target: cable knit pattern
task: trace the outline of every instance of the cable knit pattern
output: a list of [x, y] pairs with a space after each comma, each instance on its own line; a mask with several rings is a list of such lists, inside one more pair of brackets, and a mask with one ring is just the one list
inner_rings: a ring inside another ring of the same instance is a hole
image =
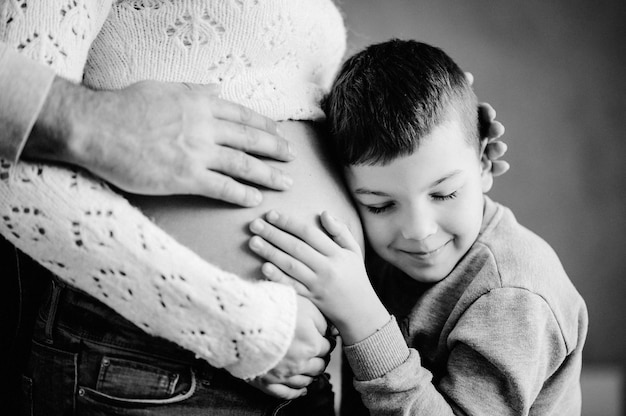
[[[266, 372], [282, 358], [290, 342], [295, 324], [296, 298], [292, 289], [269, 282], [248, 282], [210, 265], [162, 231], [109, 187], [81, 170], [21, 162], [15, 165], [0, 158], [0, 231], [3, 236], [64, 280], [96, 297], [149, 333], [167, 338], [190, 350], [216, 367], [223, 367], [237, 377], [248, 378]], [[2, 40], [33, 59], [51, 66], [58, 74], [73, 80], [81, 80], [95, 88], [120, 88], [142, 79], [204, 83], [221, 82], [224, 96], [275, 118], [313, 119], [321, 116], [318, 99], [334, 74], [345, 47], [345, 35], [340, 15], [330, 0], [277, 1], [251, 0], [202, 1], [198, 0], [118, 0], [113, 5], [111, 0], [7, 0], [0, 5], [0, 33]]]

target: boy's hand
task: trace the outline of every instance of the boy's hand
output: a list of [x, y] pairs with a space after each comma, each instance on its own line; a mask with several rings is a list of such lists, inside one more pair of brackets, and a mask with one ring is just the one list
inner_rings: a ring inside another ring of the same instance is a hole
[[337, 327], [342, 337], [348, 345], [364, 339], [386, 324], [390, 318], [388, 313], [376, 295], [371, 285], [365, 269], [362, 252], [346, 225], [339, 222], [326, 212], [322, 213], [321, 218], [323, 229], [271, 210], [264, 219], [255, 219], [250, 226], [250, 230], [256, 235], [250, 239], [250, 248], [259, 255], [269, 261], [262, 266], [262, 272], [270, 280], [281, 282], [290, 282], [299, 294], [309, 298]]

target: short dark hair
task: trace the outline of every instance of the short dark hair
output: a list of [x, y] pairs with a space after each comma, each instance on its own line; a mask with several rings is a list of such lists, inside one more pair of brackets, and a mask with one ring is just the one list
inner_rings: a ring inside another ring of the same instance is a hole
[[464, 73], [450, 57], [440, 49], [417, 41], [392, 39], [386, 42], [372, 45], [349, 58], [343, 65], [322, 105], [327, 117], [331, 140], [336, 156], [343, 165], [386, 164], [398, 157], [412, 154], [419, 145], [420, 139], [429, 134], [433, 128], [455, 116], [461, 122], [469, 143], [474, 143], [479, 150], [478, 129], [477, 99]]

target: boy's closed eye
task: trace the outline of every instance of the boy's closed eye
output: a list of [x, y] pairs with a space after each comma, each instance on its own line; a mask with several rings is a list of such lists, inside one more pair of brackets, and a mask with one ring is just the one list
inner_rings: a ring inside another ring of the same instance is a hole
[[381, 214], [387, 212], [391, 209], [395, 207], [395, 204], [392, 202], [388, 203], [387, 203], [375, 205], [362, 204], [366, 209], [369, 212], [373, 214]]
[[453, 199], [457, 197], [458, 193], [459, 192], [455, 190], [455, 191], [447, 193], [441, 193], [431, 194], [431, 197], [435, 200], [440, 201], [444, 201]]
[[[367, 211], [373, 214], [382, 214], [387, 212], [396, 207], [396, 203], [392, 201], [374, 204], [361, 201], [358, 201]], [[441, 202], [454, 199], [458, 196], [459, 191], [462, 186], [460, 186], [454, 190], [447, 191], [449, 190], [434, 193], [430, 194], [430, 198], [436, 201], [441, 201]]]

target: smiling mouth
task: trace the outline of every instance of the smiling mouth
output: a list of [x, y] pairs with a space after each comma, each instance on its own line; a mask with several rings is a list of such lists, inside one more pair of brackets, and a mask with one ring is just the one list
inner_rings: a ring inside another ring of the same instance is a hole
[[399, 249], [398, 252], [399, 251], [403, 253], [412, 257], [422, 258], [426, 258], [431, 257], [437, 254], [453, 240], [449, 240], [444, 244], [433, 250], [429, 251], [408, 251]]

